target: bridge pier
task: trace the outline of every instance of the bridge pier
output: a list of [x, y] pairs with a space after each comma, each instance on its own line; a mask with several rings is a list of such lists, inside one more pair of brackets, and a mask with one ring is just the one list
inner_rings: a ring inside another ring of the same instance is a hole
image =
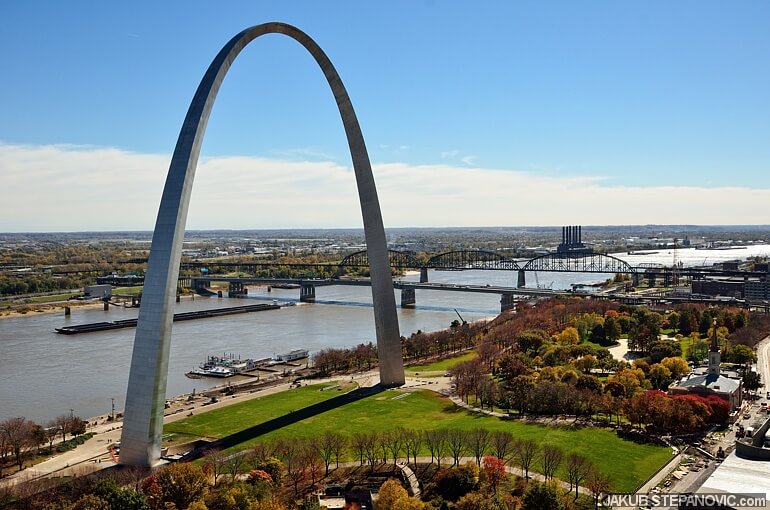
[[416, 292], [414, 288], [401, 288], [401, 308], [414, 308], [416, 303]]
[[421, 267], [420, 270], [420, 283], [427, 283], [429, 282], [428, 273], [428, 268], [426, 267]]
[[656, 281], [656, 277], [655, 273], [649, 273], [648, 275], [647, 273], [648, 286], [651, 287], [655, 287]]
[[513, 293], [505, 292], [501, 295], [501, 312], [508, 310], [515, 309], [516, 304], [515, 300], [515, 296]]
[[308, 302], [312, 303], [315, 302], [315, 288], [314, 284], [310, 283], [302, 282], [300, 288], [300, 302]]
[[247, 295], [247, 290], [242, 282], [230, 282], [228, 286], [228, 297], [236, 297], [243, 296]]
[[632, 282], [634, 287], [638, 287], [640, 285], [641, 281], [641, 275], [638, 273], [633, 273], [632, 276]]
[[526, 287], [526, 283], [525, 272], [523, 269], [518, 269], [518, 274], [517, 287], [522, 288], [522, 287]]
[[664, 275], [664, 287], [670, 287], [672, 282], [671, 274], [669, 272], [665, 272]]

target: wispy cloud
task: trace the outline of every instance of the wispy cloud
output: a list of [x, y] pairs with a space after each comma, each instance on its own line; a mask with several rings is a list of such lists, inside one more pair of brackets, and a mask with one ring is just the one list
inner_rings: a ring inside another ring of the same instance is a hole
[[[766, 204], [770, 203], [770, 189], [741, 187], [611, 186], [598, 177], [553, 177], [528, 172], [447, 164], [421, 165], [395, 163], [373, 165], [386, 226], [460, 226], [594, 224], [761, 224], [770, 223]], [[58, 146], [28, 146], [0, 144], [0, 166], [3, 170], [3, 198], [0, 202], [0, 231], [122, 230], [152, 229], [170, 159], [169, 155], [135, 153], [113, 148]], [[326, 161], [302, 161], [234, 156], [202, 158], [197, 171], [187, 226], [192, 229], [221, 228], [343, 227], [362, 225], [355, 181], [349, 167]]]

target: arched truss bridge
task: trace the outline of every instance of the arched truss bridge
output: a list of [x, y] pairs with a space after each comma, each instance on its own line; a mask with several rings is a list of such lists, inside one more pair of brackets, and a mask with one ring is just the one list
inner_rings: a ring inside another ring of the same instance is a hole
[[636, 273], [635, 268], [623, 260], [610, 255], [598, 253], [553, 253], [540, 256], [530, 260], [521, 268], [526, 271], [574, 272], [601, 273]]

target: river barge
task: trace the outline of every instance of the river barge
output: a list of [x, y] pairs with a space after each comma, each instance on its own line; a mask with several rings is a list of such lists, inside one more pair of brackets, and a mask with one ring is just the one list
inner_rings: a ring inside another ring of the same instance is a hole
[[[251, 305], [185, 312], [174, 314], [174, 322], [207, 318], [236, 314], [247, 313], [280, 309], [281, 306], [274, 304], [257, 304]], [[126, 319], [109, 322], [101, 322], [68, 326], [54, 329], [57, 333], [69, 335], [126, 328], [136, 327], [138, 319]]]

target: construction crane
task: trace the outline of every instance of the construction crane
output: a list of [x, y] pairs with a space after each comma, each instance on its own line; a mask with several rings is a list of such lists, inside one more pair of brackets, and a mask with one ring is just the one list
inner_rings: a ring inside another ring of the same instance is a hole
[[462, 325], [466, 325], [467, 323], [459, 313], [457, 309], [454, 309], [455, 312], [461, 321]]

